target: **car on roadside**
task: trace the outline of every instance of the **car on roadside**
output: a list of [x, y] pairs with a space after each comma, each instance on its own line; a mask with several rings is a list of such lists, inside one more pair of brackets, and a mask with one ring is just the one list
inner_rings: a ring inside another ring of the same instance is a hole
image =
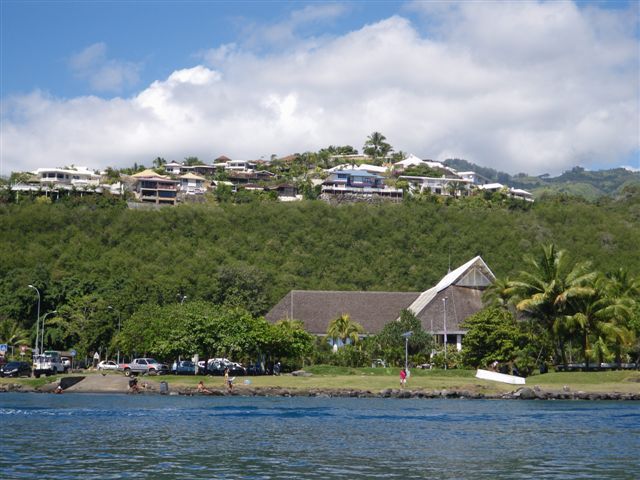
[[178, 375], [195, 375], [196, 366], [194, 362], [190, 361], [178, 361], [173, 364], [171, 373]]
[[18, 361], [10, 361], [0, 367], [0, 377], [16, 377], [25, 376], [30, 377], [32, 373], [32, 368], [30, 364], [26, 362]]
[[217, 358], [211, 359], [207, 362], [207, 375], [224, 375], [225, 370], [229, 370], [230, 375], [238, 376], [242, 376], [247, 375], [247, 371], [245, 367], [241, 364], [236, 362], [232, 362], [225, 358]]
[[114, 371], [118, 369], [118, 366], [116, 362], [112, 360], [104, 360], [100, 362], [99, 362], [97, 366], [97, 370], [102, 371], [110, 371], [108, 370]]
[[152, 358], [134, 358], [131, 362], [118, 365], [117, 370], [124, 372], [125, 376], [138, 375], [142, 375], [146, 374], [151, 375], [157, 375], [169, 373], [170, 370], [168, 365], [159, 362]]

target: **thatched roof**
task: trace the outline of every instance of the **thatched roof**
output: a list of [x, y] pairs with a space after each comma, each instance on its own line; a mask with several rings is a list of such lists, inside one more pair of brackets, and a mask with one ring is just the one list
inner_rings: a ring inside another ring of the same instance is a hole
[[465, 333], [460, 325], [466, 318], [483, 308], [481, 296], [484, 289], [496, 279], [481, 257], [476, 257], [444, 276], [437, 285], [423, 292], [366, 292], [326, 291], [291, 291], [265, 316], [271, 323], [288, 317], [302, 321], [309, 332], [318, 335], [325, 334], [330, 321], [343, 314], [349, 314], [352, 320], [361, 324], [367, 333], [378, 333], [386, 324], [399, 318], [400, 312], [404, 309], [410, 309], [421, 322], [424, 329], [437, 334], [444, 334], [445, 306], [446, 310], [447, 333]]
[[325, 334], [331, 321], [342, 314], [349, 314], [352, 320], [362, 325], [366, 333], [379, 333], [387, 322], [397, 319], [402, 309], [406, 308], [419, 296], [419, 292], [358, 292], [336, 291], [307, 291], [295, 290], [290, 292], [266, 315], [266, 319], [273, 323], [281, 319], [292, 318], [303, 322], [306, 330], [313, 334], [320, 335]]

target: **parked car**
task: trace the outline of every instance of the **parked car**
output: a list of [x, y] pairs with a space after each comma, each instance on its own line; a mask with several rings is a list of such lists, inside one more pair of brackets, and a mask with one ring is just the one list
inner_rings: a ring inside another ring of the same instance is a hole
[[142, 374], [156, 375], [157, 374], [164, 374], [169, 372], [169, 367], [165, 364], [163, 364], [152, 358], [134, 358], [131, 362], [118, 365], [118, 371], [123, 371], [126, 376]]
[[98, 371], [99, 370], [117, 370], [118, 366], [116, 362], [112, 360], [104, 360], [100, 362], [99, 362], [97, 366]]
[[172, 373], [178, 375], [195, 375], [195, 371], [196, 367], [195, 363], [191, 361], [181, 361], [175, 362], [172, 366]]
[[232, 362], [225, 358], [217, 358], [211, 359], [207, 362], [207, 374], [212, 375], [224, 375], [225, 370], [229, 370], [229, 375], [239, 376], [243, 376], [247, 374], [246, 368], [239, 363]]
[[0, 367], [0, 377], [10, 377], [31, 376], [32, 370], [31, 366], [28, 362], [14, 361], [10, 361]]

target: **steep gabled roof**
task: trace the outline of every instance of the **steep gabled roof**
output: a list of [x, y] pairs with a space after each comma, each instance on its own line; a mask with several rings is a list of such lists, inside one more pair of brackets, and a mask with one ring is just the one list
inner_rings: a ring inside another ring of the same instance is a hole
[[450, 272], [441, 279], [436, 286], [422, 293], [408, 308], [417, 316], [422, 312], [437, 295], [440, 292], [453, 285], [464, 287], [477, 287], [484, 288], [495, 280], [495, 276], [480, 256], [477, 256], [472, 259], [461, 266]]

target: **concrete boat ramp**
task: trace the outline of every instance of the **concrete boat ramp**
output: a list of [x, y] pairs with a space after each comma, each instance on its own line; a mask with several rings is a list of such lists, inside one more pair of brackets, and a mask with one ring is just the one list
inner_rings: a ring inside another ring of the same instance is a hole
[[127, 393], [128, 389], [128, 378], [120, 375], [88, 375], [86, 376], [75, 376], [65, 377], [60, 380], [60, 385], [65, 392], [92, 393]]

